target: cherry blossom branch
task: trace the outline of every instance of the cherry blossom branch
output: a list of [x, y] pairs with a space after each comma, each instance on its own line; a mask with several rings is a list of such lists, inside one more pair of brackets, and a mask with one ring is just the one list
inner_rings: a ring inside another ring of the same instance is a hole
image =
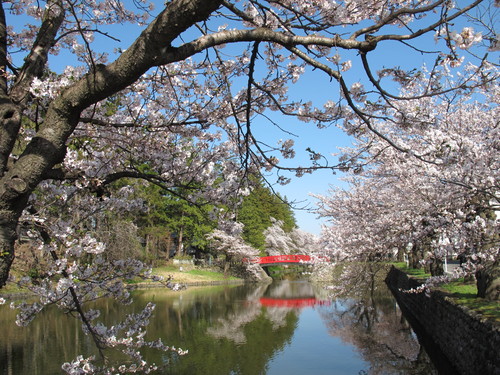
[[375, 36], [370, 36], [369, 39], [373, 39], [374, 42], [377, 43], [384, 40], [396, 40], [400, 41], [407, 40], [411, 40], [416, 38], [422, 35], [437, 29], [440, 25], [447, 24], [453, 20], [479, 5], [479, 4], [485, 0], [477, 0], [466, 7], [448, 17], [443, 20], [441, 19], [430, 25], [415, 32], [408, 34], [404, 35], [390, 34]]
[[[98, 350], [101, 357], [105, 359], [103, 351], [106, 347], [100, 336], [95, 331], [91, 323], [87, 318], [86, 314], [83, 309], [80, 299], [77, 294], [73, 286], [70, 286], [68, 289], [74, 304], [74, 309], [78, 314], [82, 322], [86, 327], [92, 338]], [[34, 224], [39, 231], [46, 245], [50, 245], [53, 240], [50, 235], [48, 231], [42, 223], [39, 222]], [[58, 263], [60, 260], [57, 254], [51, 246], [49, 252], [54, 262]], [[65, 269], [61, 269], [61, 274], [64, 278], [68, 279], [72, 278]], [[51, 303], [55, 304], [59, 301], [56, 300], [52, 300]], [[62, 296], [58, 299], [60, 300], [65, 297]]]
[[390, 139], [386, 136], [381, 133], [376, 129], [373, 126], [367, 115], [363, 112], [357, 107], [352, 99], [350, 91], [345, 82], [342, 76], [339, 72], [332, 69], [322, 63], [318, 62], [296, 48], [292, 47], [290, 50], [310, 64], [315, 67], [322, 70], [330, 76], [334, 78], [339, 82], [341, 89], [348, 104], [350, 108], [354, 111], [367, 127], [371, 131], [377, 136], [382, 139], [383, 139], [394, 148], [402, 152], [406, 153], [409, 151], [400, 147]]
[[403, 15], [414, 15], [428, 12], [434, 9], [447, 1], [448, 0], [440, 0], [426, 6], [417, 8], [401, 8], [396, 10], [392, 12], [387, 16], [383, 18], [377, 23], [373, 25], [358, 30], [351, 35], [351, 39], [355, 39], [361, 35], [370, 33], [378, 31], [381, 27], [391, 24], [395, 20], [399, 19]]
[[[89, 118], [85, 117], [81, 117], [80, 122], [93, 125], [109, 127], [118, 128], [132, 128], [139, 127], [144, 125], [139, 122], [124, 122], [120, 123], [107, 121], [93, 117]], [[158, 126], [154, 126], [154, 128], [150, 128], [151, 130], [156, 129], [185, 126], [194, 125], [205, 125], [209, 122], [206, 120], [188, 120], [184, 121], [179, 121], [181, 122], [171, 121], [166, 123]]]
[[72, 34], [83, 34], [86, 32], [99, 34], [119, 43], [120, 39], [115, 37], [109, 33], [101, 30], [97, 28], [86, 28], [82, 27], [77, 30], [70, 30], [60, 34], [55, 40], [55, 44], [56, 43], [62, 40]]
[[485, 78], [478, 83], [468, 86], [467, 83], [473, 80], [481, 70], [485, 61], [486, 61], [487, 55], [483, 57], [481, 63], [464, 81], [445, 90], [433, 90], [431, 93], [427, 90], [423, 93], [419, 95], [405, 96], [400, 96], [392, 94], [385, 90], [375, 78], [372, 73], [370, 67], [367, 57], [367, 53], [360, 53], [361, 60], [366, 74], [371, 83], [375, 86], [378, 91], [384, 98], [389, 105], [394, 108], [391, 104], [389, 98], [397, 100], [406, 100], [406, 101], [442, 95], [456, 91], [458, 87], [463, 90], [467, 89], [471, 90], [493, 81], [499, 78], [495, 76], [487, 79]]
[[[73, 302], [75, 306], [75, 309], [79, 316], [82, 322], [86, 327], [92, 338], [99, 352], [100, 356], [104, 359], [106, 358], [103, 351], [106, 347], [106, 346], [101, 337], [98, 335], [90, 321], [87, 318], [87, 316], [83, 309], [82, 305], [78, 296], [73, 286], [67, 288], [71, 295]], [[57, 255], [54, 250], [50, 250], [50, 254], [56, 263], [59, 259]], [[61, 271], [62, 276], [68, 279], [70, 278], [70, 275], [64, 270]]]
[[15, 83], [11, 90], [10, 96], [14, 102], [19, 103], [24, 102], [29, 95], [29, 87], [34, 77], [40, 77], [46, 64], [49, 50], [53, 47], [57, 33], [64, 20], [65, 16], [64, 7], [61, 0], [49, 0], [44, 12], [42, 24], [28, 56], [25, 58], [23, 66], [19, 72]]

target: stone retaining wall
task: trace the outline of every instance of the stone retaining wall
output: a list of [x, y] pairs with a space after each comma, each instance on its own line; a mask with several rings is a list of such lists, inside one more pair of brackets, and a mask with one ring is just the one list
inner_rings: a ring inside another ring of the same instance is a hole
[[460, 374], [467, 375], [500, 375], [500, 327], [462, 306], [456, 305], [443, 293], [434, 291], [427, 295], [423, 293], [408, 293], [403, 291], [418, 287], [421, 283], [399, 270], [393, 267], [386, 278], [387, 283], [404, 312], [409, 312], [425, 331], [434, 341]]

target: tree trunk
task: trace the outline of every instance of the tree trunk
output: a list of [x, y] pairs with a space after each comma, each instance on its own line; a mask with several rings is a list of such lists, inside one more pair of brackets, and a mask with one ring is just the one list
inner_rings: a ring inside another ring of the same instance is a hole
[[165, 252], [165, 259], [168, 261], [170, 258], [170, 252], [172, 245], [172, 238], [170, 233], [168, 233], [168, 235], [164, 237], [163, 238], [163, 248]]
[[405, 249], [402, 247], [398, 247], [397, 252], [397, 260], [398, 262], [402, 262], [404, 261]]
[[178, 256], [182, 256], [183, 254], [183, 226], [181, 226], [179, 230], [178, 237], [177, 251], [176, 254]]
[[232, 258], [230, 255], [226, 255], [224, 262], [224, 268], [223, 272], [225, 276], [227, 276], [229, 272], [231, 264]]
[[8, 278], [10, 268], [14, 259], [14, 244], [17, 236], [15, 229], [17, 225], [17, 221], [15, 222], [6, 222], [3, 217], [0, 220], [0, 289], [4, 286]]
[[17, 230], [19, 218], [25, 206], [28, 199], [27, 195], [21, 195], [17, 201], [13, 200], [11, 196], [16, 196], [16, 192], [12, 192], [12, 189], [9, 183], [12, 179], [1, 178], [0, 181], [0, 289], [4, 286], [8, 278], [11, 265], [14, 259], [14, 246], [18, 236], [17, 234]]
[[414, 244], [412, 247], [411, 251], [409, 254], [409, 264], [410, 268], [418, 269], [422, 268], [422, 264], [419, 262], [424, 258], [423, 253], [423, 251], [421, 247], [421, 246]]
[[430, 261], [429, 267], [431, 275], [434, 276], [440, 276], [444, 275], [444, 271], [443, 262], [442, 260], [435, 257], [432, 257]]
[[496, 262], [490, 263], [486, 265], [481, 269], [476, 272], [477, 287], [478, 291], [477, 296], [492, 301], [500, 301], [500, 264], [497, 260]]
[[11, 265], [14, 259], [14, 244], [17, 237], [16, 230], [18, 223], [18, 219], [28, 197], [18, 198], [18, 194], [27, 189], [25, 182], [16, 176], [5, 176], [10, 166], [9, 156], [14, 146], [21, 123], [21, 108], [11, 102], [7, 96], [1, 94], [0, 101], [0, 288], [2, 288], [6, 283]]

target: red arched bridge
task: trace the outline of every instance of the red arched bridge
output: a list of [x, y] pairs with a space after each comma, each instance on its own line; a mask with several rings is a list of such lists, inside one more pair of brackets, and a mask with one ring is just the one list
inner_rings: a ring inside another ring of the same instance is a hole
[[266, 266], [278, 265], [293, 264], [297, 263], [306, 265], [314, 263], [318, 261], [329, 261], [329, 257], [319, 256], [302, 255], [294, 254], [286, 254], [288, 255], [268, 256], [252, 258], [245, 258], [244, 261], [246, 262], [255, 263], [265, 267]]

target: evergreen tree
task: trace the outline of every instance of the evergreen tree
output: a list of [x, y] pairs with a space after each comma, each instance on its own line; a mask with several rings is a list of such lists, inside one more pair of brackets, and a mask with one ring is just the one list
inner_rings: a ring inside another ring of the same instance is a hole
[[165, 251], [167, 260], [173, 254], [180, 256], [185, 255], [188, 248], [204, 251], [207, 242], [206, 234], [212, 231], [216, 225], [210, 218], [209, 214], [214, 206], [201, 202], [193, 203], [184, 198], [185, 194], [181, 189], [175, 189], [165, 190], [155, 185], [148, 185], [139, 190], [139, 194], [145, 201], [148, 210], [136, 219], [141, 232], [146, 239], [146, 248], [158, 255], [158, 250]]
[[244, 223], [242, 238], [249, 244], [258, 249], [263, 250], [265, 246], [265, 230], [272, 225], [272, 218], [283, 222], [283, 230], [288, 233], [296, 228], [296, 224], [293, 212], [286, 199], [272, 192], [269, 188], [265, 186], [262, 180], [259, 180], [250, 194], [244, 198], [237, 214], [237, 221]]

